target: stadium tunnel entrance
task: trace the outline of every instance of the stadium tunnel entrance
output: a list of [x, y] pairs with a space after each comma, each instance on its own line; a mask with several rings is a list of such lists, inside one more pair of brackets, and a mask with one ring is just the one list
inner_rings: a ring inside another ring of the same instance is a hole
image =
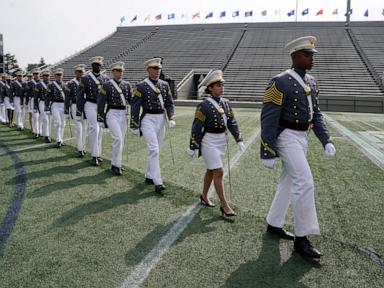
[[210, 69], [193, 69], [181, 80], [177, 86], [177, 92], [178, 100], [195, 100], [200, 99], [204, 91], [201, 89], [200, 84], [205, 78], [212, 70]]

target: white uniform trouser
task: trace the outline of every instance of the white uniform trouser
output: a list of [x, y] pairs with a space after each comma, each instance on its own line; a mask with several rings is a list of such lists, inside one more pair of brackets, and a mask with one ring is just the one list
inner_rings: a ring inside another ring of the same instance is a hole
[[45, 102], [43, 101], [39, 101], [39, 112], [40, 110], [39, 116], [39, 120], [40, 130], [43, 136], [48, 137], [50, 137], [50, 117], [45, 111]]
[[71, 114], [73, 118], [75, 129], [75, 134], [77, 146], [78, 151], [85, 151], [86, 149], [87, 124], [86, 119], [81, 118], [83, 117], [76, 116], [77, 107], [76, 104], [72, 104], [71, 107]]
[[148, 148], [147, 165], [145, 177], [152, 179], [155, 185], [163, 184], [161, 176], [160, 167], [160, 161], [159, 157], [160, 153], [160, 147], [164, 139], [165, 131], [165, 118], [163, 114], [146, 114], [142, 120], [140, 129], [142, 133]]
[[14, 97], [14, 104], [15, 110], [17, 114], [17, 122], [16, 122], [18, 127], [20, 128], [24, 128], [25, 110], [24, 104], [23, 106], [21, 103], [21, 98], [19, 97]]
[[312, 174], [306, 158], [308, 139], [308, 135], [306, 131], [298, 131], [290, 129], [285, 129], [279, 136], [277, 140], [277, 150], [282, 160], [282, 169], [278, 186], [277, 191], [266, 219], [268, 224], [277, 227], [283, 227], [288, 207], [290, 203], [292, 204], [294, 219], [294, 231], [296, 236], [300, 237], [310, 235], [319, 235], [320, 233], [317, 216], [314, 197], [314, 186]]
[[54, 121], [54, 126], [56, 130], [56, 141], [59, 142], [63, 142], [64, 133], [65, 125], [64, 105], [64, 103], [61, 103], [53, 102], [51, 108], [52, 114]]
[[125, 110], [110, 109], [107, 113], [106, 117], [106, 121], [111, 135], [112, 141], [112, 165], [121, 168], [122, 164], [122, 156], [124, 144], [124, 140], [126, 135], [127, 127], [127, 114]]
[[97, 104], [95, 103], [90, 102], [86, 102], [84, 108], [84, 110], [88, 123], [89, 139], [92, 157], [101, 157], [102, 147], [103, 128], [99, 127], [99, 125], [97, 121]]
[[5, 104], [3, 103], [1, 104], [0, 105], [0, 121], [3, 123], [8, 122], [7, 119], [7, 115], [5, 107]]

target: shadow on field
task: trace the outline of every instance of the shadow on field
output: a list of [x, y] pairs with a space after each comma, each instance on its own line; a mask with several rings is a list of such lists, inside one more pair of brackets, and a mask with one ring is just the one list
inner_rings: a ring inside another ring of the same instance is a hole
[[303, 276], [313, 268], [317, 267], [317, 266], [306, 261], [297, 254], [293, 253], [286, 262], [282, 262], [279, 245], [280, 240], [275, 237], [264, 234], [263, 237], [262, 247], [258, 259], [243, 264], [235, 271], [231, 274], [223, 288], [243, 287], [259, 287], [263, 288], [278, 287], [309, 287], [300, 282], [300, 281]]

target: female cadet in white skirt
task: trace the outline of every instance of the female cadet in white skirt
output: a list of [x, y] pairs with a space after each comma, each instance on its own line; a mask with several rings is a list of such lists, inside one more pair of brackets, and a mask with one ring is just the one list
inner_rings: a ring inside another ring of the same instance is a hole
[[208, 199], [208, 192], [212, 182], [213, 183], [221, 203], [220, 210], [222, 214], [231, 217], [236, 216], [236, 214], [229, 204], [225, 196], [223, 179], [224, 173], [223, 164], [226, 152], [228, 140], [227, 139], [227, 129], [231, 132], [241, 151], [246, 149], [240, 134], [238, 125], [228, 100], [222, 98], [224, 91], [224, 82], [222, 70], [217, 70], [210, 73], [205, 79], [203, 84], [206, 88], [205, 92], [210, 95], [206, 99], [199, 104], [196, 109], [195, 118], [193, 122], [190, 143], [187, 153], [193, 159], [196, 155], [196, 150], [202, 156], [207, 168], [204, 178], [203, 194], [200, 197], [201, 204], [210, 207], [216, 206]]

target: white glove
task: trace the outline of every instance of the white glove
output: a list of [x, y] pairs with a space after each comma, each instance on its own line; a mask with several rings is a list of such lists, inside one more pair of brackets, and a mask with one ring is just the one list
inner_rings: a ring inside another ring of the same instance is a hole
[[131, 129], [131, 133], [135, 136], [138, 136], [139, 138], [140, 134], [140, 130], [138, 129]]
[[271, 158], [273, 159], [262, 159], [262, 163], [265, 167], [270, 169], [274, 169], [275, 163], [275, 158]]
[[75, 116], [75, 120], [78, 122], [81, 122], [83, 120], [82, 116]]
[[98, 122], [98, 126], [101, 128], [105, 128], [105, 123], [103, 122]]
[[244, 152], [245, 150], [245, 145], [243, 141], [241, 141], [237, 143], [238, 147], [240, 151], [240, 152]]
[[169, 128], [171, 129], [175, 127], [176, 126], [176, 122], [174, 120], [170, 120], [169, 123]]
[[335, 146], [331, 143], [327, 143], [325, 146], [325, 152], [326, 156], [330, 157], [334, 157], [336, 154], [336, 150]]
[[189, 148], [186, 150], [187, 155], [193, 159], [196, 157], [196, 150], [193, 150]]

